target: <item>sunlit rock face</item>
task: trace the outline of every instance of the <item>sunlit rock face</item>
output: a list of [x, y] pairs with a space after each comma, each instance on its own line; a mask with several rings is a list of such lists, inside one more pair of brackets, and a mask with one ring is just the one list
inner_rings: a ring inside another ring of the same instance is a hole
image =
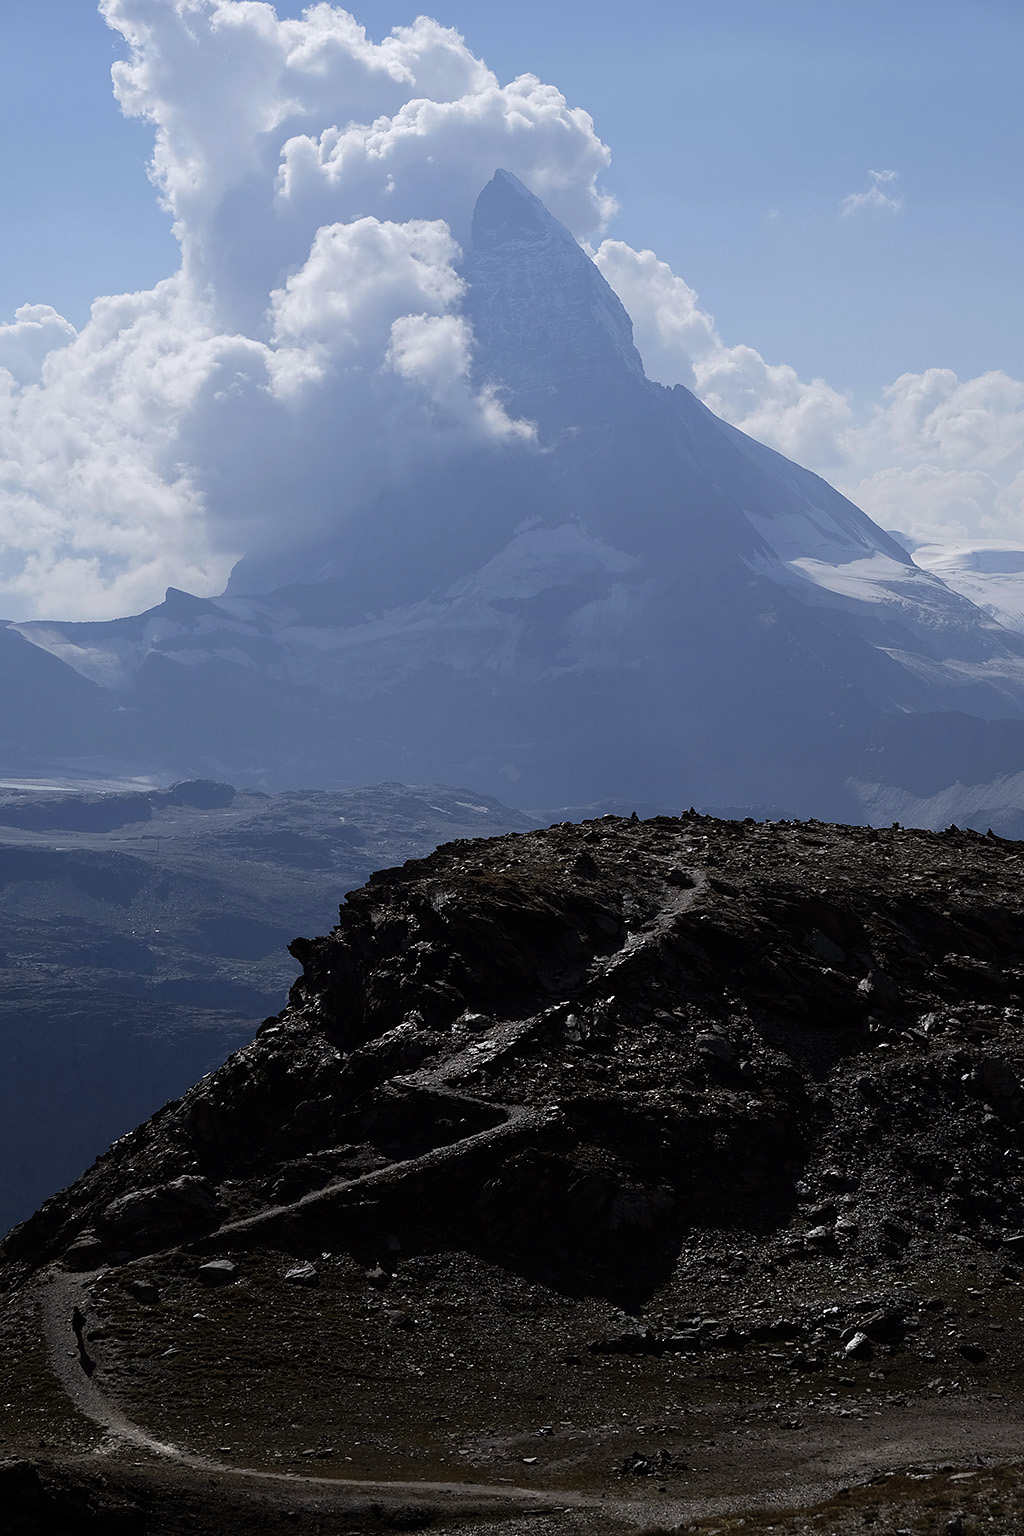
[[671, 390], [646, 379], [625, 310], [585, 251], [517, 178], [499, 169], [480, 195], [463, 264], [463, 319], [472, 329], [472, 385], [522, 429], [469, 449], [439, 436], [370, 506], [349, 515], [330, 541], [240, 563], [223, 598], [203, 601], [175, 591], [151, 613], [107, 624], [26, 623], [8, 631], [13, 695], [42, 649], [53, 672], [75, 685], [68, 718], [24, 719], [3, 750], [21, 772], [69, 758], [92, 768], [216, 776], [272, 788], [414, 778], [470, 783], [525, 805], [578, 805], [607, 797], [938, 825], [981, 819], [1014, 831], [1024, 797], [1024, 637], [912, 556], [827, 483], [719, 420], [680, 385]]

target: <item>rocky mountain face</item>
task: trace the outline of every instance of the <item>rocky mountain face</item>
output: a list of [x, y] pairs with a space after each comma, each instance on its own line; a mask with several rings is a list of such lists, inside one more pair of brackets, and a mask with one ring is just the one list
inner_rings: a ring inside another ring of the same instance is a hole
[[0, 790], [0, 1162], [0, 1233], [30, 1214], [41, 1200], [76, 1177], [109, 1143], [214, 1068], [252, 1036], [261, 1019], [281, 1008], [298, 967], [285, 948], [296, 932], [330, 927], [343, 891], [361, 884], [374, 869], [429, 850], [452, 834], [492, 833], [531, 825], [528, 819], [492, 800], [445, 786], [378, 785], [345, 792], [295, 792], [271, 796], [208, 781], [190, 781], [167, 788], [86, 794], [29, 787]]
[[[179, 1500], [254, 1497], [262, 1473], [289, 1473], [294, 1500], [321, 1498], [325, 1531], [391, 1521], [395, 1497], [416, 1491], [419, 1523], [457, 1528], [444, 1489], [507, 1500], [472, 1515], [483, 1530], [514, 1529], [528, 1507], [561, 1530], [620, 1530], [648, 1524], [795, 1530], [936, 1529], [935, 1518], [1016, 1522], [1022, 1497], [1014, 1473], [1021, 1399], [1024, 1220], [1024, 853], [995, 836], [797, 823], [722, 822], [690, 813], [645, 821], [611, 817], [485, 840], [457, 840], [350, 893], [331, 934], [291, 945], [303, 968], [287, 1007], [228, 1062], [129, 1135], [0, 1245], [4, 1354], [15, 1360], [0, 1432], [21, 1451], [61, 1421], [65, 1458], [42, 1458], [54, 1487], [88, 1489], [100, 1441], [144, 1468], [113, 1477], [146, 1532], [184, 1528], [144, 1514], [160, 1466]], [[76, 1419], [45, 1368], [37, 1306], [58, 1347], [77, 1316], [80, 1348], [55, 1349]], [[352, 1498], [373, 1485], [377, 1512], [353, 1516]]]
[[[206, 601], [172, 590], [155, 610], [110, 624], [24, 623], [0, 632], [6, 656], [1, 767], [34, 774], [71, 761], [90, 770], [212, 776], [264, 788], [337, 787], [386, 778], [468, 783], [526, 805], [577, 803], [613, 796], [666, 805], [737, 806], [784, 814], [940, 826], [952, 819], [1019, 833], [1024, 802], [1024, 639], [1006, 604], [984, 602], [975, 587], [928, 568], [823, 481], [718, 420], [681, 386], [670, 390], [646, 380], [626, 313], [586, 253], [516, 178], [500, 170], [480, 195], [465, 263], [466, 311], [475, 331], [477, 383], [495, 388], [510, 415], [535, 423], [534, 443], [457, 455], [424, 466], [415, 484], [395, 485], [320, 546], [240, 562], [223, 597]], [[38, 708], [40, 690], [63, 701], [58, 712]]]

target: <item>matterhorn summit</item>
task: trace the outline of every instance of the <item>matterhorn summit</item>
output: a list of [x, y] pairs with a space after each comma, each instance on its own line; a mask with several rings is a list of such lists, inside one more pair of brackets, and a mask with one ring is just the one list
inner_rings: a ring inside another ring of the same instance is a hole
[[542, 203], [510, 172], [499, 170], [477, 200], [472, 225], [472, 249], [465, 273], [470, 285], [467, 306], [488, 372], [516, 394], [516, 409], [542, 414], [551, 394], [580, 394], [626, 375], [644, 381], [643, 363], [633, 341], [632, 322], [618, 298], [566, 228], [550, 215]]
[[[269, 559], [242, 559], [221, 599], [172, 592], [156, 610], [110, 623], [19, 623], [4, 630], [8, 732], [0, 750], [9, 771], [211, 776], [269, 789], [396, 779], [466, 783], [527, 807], [568, 807], [608, 800], [792, 816], [944, 825], [982, 820], [1012, 833], [1024, 822], [1024, 637], [913, 557], [826, 482], [718, 419], [686, 390], [647, 380], [626, 311], [586, 252], [518, 178], [500, 169], [479, 195], [463, 265], [463, 318], [472, 327], [474, 384], [526, 430], [508, 441], [437, 455], [348, 517], [334, 538]], [[65, 700], [57, 716], [33, 705], [41, 686]]]

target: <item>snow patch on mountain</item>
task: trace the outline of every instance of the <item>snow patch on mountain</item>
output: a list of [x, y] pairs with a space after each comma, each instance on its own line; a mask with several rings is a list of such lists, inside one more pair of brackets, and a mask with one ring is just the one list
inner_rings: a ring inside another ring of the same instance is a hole
[[1024, 633], [1024, 545], [997, 541], [977, 541], [970, 544], [918, 544], [912, 549], [915, 563], [943, 581], [945, 585], [965, 597], [1003, 626]]
[[573, 586], [583, 577], [596, 574], [623, 575], [641, 568], [641, 561], [589, 535], [578, 525], [564, 524], [557, 527], [536, 526], [519, 532], [510, 543], [477, 572], [451, 588], [449, 596], [471, 598], [478, 602], [515, 599], [528, 599], [560, 586]]
[[[994, 822], [1002, 822], [1004, 834], [1020, 837], [1024, 828], [1024, 771], [977, 782], [956, 782], [931, 795], [916, 794], [907, 788], [892, 784], [850, 781], [862, 807], [866, 823], [876, 826], [891, 826], [895, 821], [905, 826], [919, 826], [943, 829], [951, 825], [976, 826], [988, 817]], [[1016, 817], [1016, 825], [1007, 821], [1007, 812]]]

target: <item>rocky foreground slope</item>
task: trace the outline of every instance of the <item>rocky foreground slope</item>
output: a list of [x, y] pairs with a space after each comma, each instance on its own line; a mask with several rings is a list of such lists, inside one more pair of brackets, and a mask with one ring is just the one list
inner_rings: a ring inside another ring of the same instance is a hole
[[975, 833], [724, 822], [692, 814], [643, 822], [617, 818], [448, 845], [351, 893], [331, 935], [291, 946], [304, 967], [288, 1007], [225, 1065], [121, 1142], [0, 1246], [5, 1304], [2, 1347], [12, 1366], [0, 1432], [21, 1459], [6, 1472], [40, 1531], [61, 1507], [86, 1523], [114, 1499], [129, 1531], [283, 1529], [315, 1507], [322, 1531], [407, 1524], [521, 1528], [580, 1531], [669, 1524], [694, 1529], [858, 1530], [1018, 1529], [1023, 1503], [1016, 1475], [1024, 1350], [1024, 853], [1019, 845]]

